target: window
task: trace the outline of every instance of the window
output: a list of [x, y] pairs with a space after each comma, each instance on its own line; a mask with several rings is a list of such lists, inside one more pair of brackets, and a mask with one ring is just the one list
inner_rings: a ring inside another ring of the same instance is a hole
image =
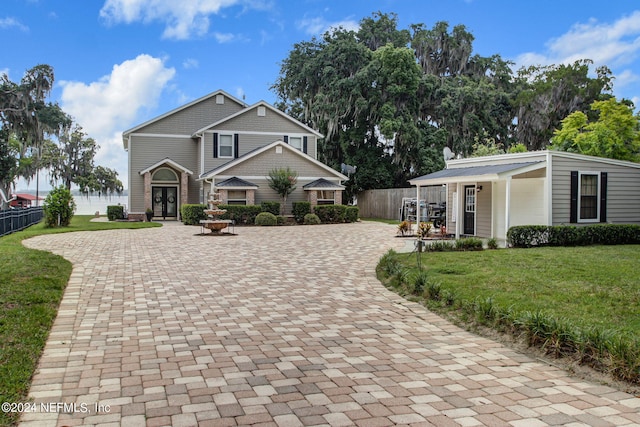
[[598, 208], [599, 198], [599, 173], [595, 172], [581, 172], [579, 175], [579, 184], [578, 209], [579, 213], [578, 222], [599, 222]]
[[290, 137], [289, 138], [289, 145], [299, 150], [302, 150], [302, 137], [296, 137], [292, 136]]
[[335, 204], [335, 191], [333, 190], [317, 190], [317, 204], [320, 205], [328, 205]]
[[152, 177], [152, 181], [173, 182], [177, 182], [178, 180], [177, 175], [171, 169], [165, 168], [161, 168], [154, 172]]
[[218, 157], [233, 157], [233, 146], [234, 148], [233, 139], [233, 135], [226, 135], [222, 134], [219, 136]]
[[227, 204], [232, 205], [246, 205], [246, 190], [228, 190]]

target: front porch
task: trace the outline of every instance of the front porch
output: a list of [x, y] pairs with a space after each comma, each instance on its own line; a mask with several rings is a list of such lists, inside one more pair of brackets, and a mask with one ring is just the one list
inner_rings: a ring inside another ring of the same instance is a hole
[[422, 186], [442, 186], [446, 188], [447, 202], [446, 229], [456, 239], [465, 236], [474, 236], [487, 239], [492, 238], [505, 242], [508, 229], [516, 225], [547, 225], [551, 223], [550, 204], [550, 181], [547, 177], [547, 169], [544, 162], [528, 162], [526, 163], [511, 163], [496, 165], [463, 167], [448, 169], [410, 180], [411, 184], [417, 187], [418, 195]]

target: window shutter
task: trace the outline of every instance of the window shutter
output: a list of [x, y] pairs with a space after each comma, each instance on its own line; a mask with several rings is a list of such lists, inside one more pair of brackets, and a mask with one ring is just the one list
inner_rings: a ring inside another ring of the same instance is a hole
[[284, 135], [283, 137], [283, 141], [288, 144], [289, 143], [288, 136], [289, 135]]
[[234, 158], [238, 158], [239, 156], [239, 134], [235, 133], [237, 134], [234, 134]]
[[577, 223], [578, 219], [578, 171], [571, 171], [571, 177], [570, 200], [570, 223]]
[[213, 158], [218, 158], [218, 133], [214, 133], [213, 136]]
[[307, 136], [303, 136], [303, 151], [306, 155], [307, 154], [308, 148], [308, 138]]
[[606, 215], [607, 211], [606, 207], [607, 197], [607, 188], [608, 176], [607, 172], [601, 172], [600, 177], [601, 181], [600, 182], [600, 222], [603, 223], [607, 222], [607, 217]]

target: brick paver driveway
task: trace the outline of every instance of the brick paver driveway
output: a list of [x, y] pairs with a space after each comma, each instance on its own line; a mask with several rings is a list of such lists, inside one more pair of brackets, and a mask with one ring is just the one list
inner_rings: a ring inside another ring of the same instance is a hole
[[375, 222], [332, 226], [236, 228], [237, 237], [196, 236], [200, 228], [171, 224], [155, 229], [73, 233], [36, 237], [25, 242], [26, 246], [53, 251], [74, 262], [73, 273], [30, 393], [37, 403], [75, 402], [60, 414], [41, 411], [23, 414], [23, 425], [223, 425], [437, 425], [503, 425], [526, 426], [559, 425], [640, 425], [640, 399], [609, 388], [571, 379], [565, 372], [533, 360], [489, 340], [472, 335], [384, 289], [375, 279], [373, 268], [378, 258], [390, 247], [401, 245], [393, 227]]

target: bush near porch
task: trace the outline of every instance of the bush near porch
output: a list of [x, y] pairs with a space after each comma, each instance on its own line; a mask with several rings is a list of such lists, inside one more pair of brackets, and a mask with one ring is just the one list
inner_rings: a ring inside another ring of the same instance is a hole
[[575, 226], [546, 226], [538, 225], [516, 226], [510, 228], [507, 234], [508, 241], [514, 247], [555, 246], [582, 246], [598, 244], [612, 245], [629, 244], [640, 244], [640, 225], [622, 224], [593, 224], [595, 225]]

